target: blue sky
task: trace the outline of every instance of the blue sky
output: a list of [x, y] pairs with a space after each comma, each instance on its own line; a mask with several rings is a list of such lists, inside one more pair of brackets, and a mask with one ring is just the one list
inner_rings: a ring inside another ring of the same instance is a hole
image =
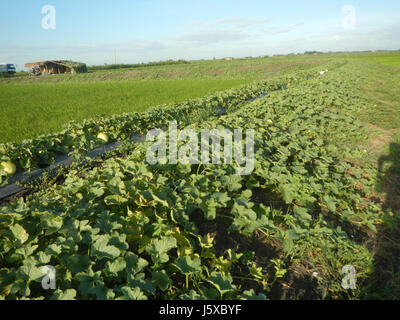
[[[285, 0], [281, 1], [257, 0], [137, 0], [2, 0], [2, 16], [0, 20], [0, 62], [17, 63], [19, 70], [25, 62], [53, 59], [68, 59], [85, 62], [90, 65], [95, 64], [113, 63], [116, 55], [116, 63], [132, 63], [173, 59], [200, 59], [219, 58], [227, 56], [240, 57], [304, 52], [308, 50], [337, 51], [390, 49], [400, 49], [400, 0]], [[46, 30], [42, 28], [42, 8], [46, 5], [52, 5], [56, 10], [56, 30]], [[343, 28], [342, 21], [348, 15], [341, 12], [345, 5], [354, 6], [356, 22], [353, 29]]]

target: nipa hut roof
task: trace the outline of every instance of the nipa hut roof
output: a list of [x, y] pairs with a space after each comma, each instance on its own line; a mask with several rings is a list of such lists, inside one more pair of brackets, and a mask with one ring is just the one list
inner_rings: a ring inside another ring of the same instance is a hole
[[34, 66], [42, 66], [48, 64], [56, 64], [73, 69], [83, 72], [87, 71], [86, 68], [86, 64], [78, 62], [71, 61], [65, 60], [47, 60], [49, 61], [33, 62], [24, 64], [25, 68], [30, 68]]

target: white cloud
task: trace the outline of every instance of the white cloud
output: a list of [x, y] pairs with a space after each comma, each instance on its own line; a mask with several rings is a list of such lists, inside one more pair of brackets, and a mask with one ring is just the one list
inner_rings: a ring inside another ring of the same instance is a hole
[[263, 18], [255, 19], [240, 17], [229, 17], [213, 21], [195, 20], [188, 23], [187, 26], [190, 27], [195, 27], [210, 28], [220, 26], [229, 26], [235, 28], [243, 28], [252, 27], [257, 25], [261, 25], [269, 23], [273, 20], [269, 18]]
[[180, 42], [194, 42], [199, 43], [210, 44], [220, 42], [228, 42], [248, 39], [252, 37], [250, 34], [244, 33], [240, 31], [230, 30], [205, 30], [184, 34], [171, 39]]
[[335, 36], [331, 36], [329, 39], [333, 41], [339, 41], [344, 39], [342, 36], [338, 35], [333, 35]]
[[164, 49], [167, 47], [165, 43], [161, 41], [145, 40], [134, 40], [136, 41], [129, 42], [128, 45], [119, 45], [119, 47], [123, 47], [128, 49], [141, 50], [139, 51], [154, 50], [159, 50]]

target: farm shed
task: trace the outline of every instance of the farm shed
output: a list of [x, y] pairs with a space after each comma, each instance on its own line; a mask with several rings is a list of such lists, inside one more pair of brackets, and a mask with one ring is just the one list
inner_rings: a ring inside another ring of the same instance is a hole
[[82, 63], [64, 60], [50, 60], [52, 61], [47, 61], [27, 63], [25, 65], [26, 68], [32, 68], [32, 69], [36, 75], [49, 74], [75, 73], [86, 73], [87, 69], [86, 64]]

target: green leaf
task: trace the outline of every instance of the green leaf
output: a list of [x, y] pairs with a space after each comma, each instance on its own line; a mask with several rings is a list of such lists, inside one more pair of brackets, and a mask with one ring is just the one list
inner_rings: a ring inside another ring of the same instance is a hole
[[266, 300], [266, 296], [264, 294], [260, 293], [257, 295], [254, 290], [255, 289], [250, 289], [252, 290], [247, 290], [242, 293], [241, 298], [244, 300]]
[[150, 295], [154, 295], [156, 290], [151, 280], [147, 279], [145, 273], [138, 273], [140, 274], [136, 274], [134, 278], [133, 277], [129, 277], [128, 279], [128, 283], [130, 287], [137, 287], [141, 289], [141, 291], [143, 291], [149, 293]]
[[327, 207], [331, 212], [335, 213], [336, 211], [336, 201], [332, 198], [331, 197], [326, 195], [326, 196], [323, 197], [324, 202], [325, 202]]
[[95, 295], [97, 300], [108, 300], [112, 299], [116, 296], [113, 291], [105, 286], [103, 278], [101, 276], [101, 271], [94, 273], [90, 267], [87, 272], [83, 273], [79, 273], [74, 277], [80, 281], [78, 288], [79, 292], [85, 295], [89, 295], [91, 294]]
[[174, 265], [177, 267], [182, 274], [190, 274], [196, 272], [200, 272], [201, 270], [201, 260], [198, 256], [197, 258], [195, 255], [193, 259], [191, 256], [183, 256], [185, 257], [180, 257], [176, 260]]
[[295, 206], [293, 210], [294, 210], [294, 214], [297, 216], [309, 226], [312, 221], [312, 217], [309, 213], [308, 215], [308, 210], [305, 208], [300, 207], [296, 206]]
[[22, 244], [28, 240], [29, 235], [26, 231], [21, 225], [17, 224], [10, 226], [9, 228], [15, 240]]
[[232, 283], [233, 281], [231, 275], [223, 275], [222, 273], [213, 271], [211, 275], [206, 281], [212, 284], [218, 291], [221, 295], [222, 296], [226, 293], [235, 291], [236, 290], [236, 286]]
[[230, 176], [226, 176], [222, 177], [221, 181], [224, 187], [228, 189], [226, 190], [233, 192], [241, 189], [242, 187], [241, 180], [242, 182], [242, 177], [239, 175], [228, 175]]
[[105, 191], [104, 192], [104, 188], [100, 187], [93, 187], [89, 189], [90, 194], [94, 197], [92, 198], [98, 198], [104, 195]]
[[51, 260], [51, 256], [50, 255], [45, 253], [45, 252], [42, 251], [40, 252], [36, 255], [36, 258], [39, 264], [48, 264], [50, 261]]
[[104, 258], [112, 260], [116, 258], [120, 255], [120, 251], [117, 247], [110, 245], [108, 245], [110, 238], [110, 237], [106, 235], [102, 235], [93, 243], [91, 253], [92, 251], [92, 256], [96, 257], [100, 260]]
[[23, 247], [15, 249], [15, 250], [10, 252], [6, 257], [6, 261], [10, 263], [15, 263], [20, 262], [25, 259], [29, 257], [34, 252], [35, 252], [38, 247], [38, 245], [34, 245], [28, 244]]
[[299, 235], [293, 230], [289, 229], [282, 232], [283, 239], [282, 240], [282, 247], [283, 249], [286, 254], [291, 254], [295, 248], [294, 241], [295, 239], [296, 241], [299, 237]]
[[131, 252], [127, 252], [126, 257], [125, 255], [126, 267], [127, 273], [134, 276], [137, 273], [141, 272], [144, 268], [148, 266], [149, 263], [144, 259], [139, 257]]
[[201, 290], [203, 295], [205, 298], [205, 300], [217, 300], [221, 297], [221, 293], [214, 288], [215, 287], [209, 288], [208, 288], [201, 286]]
[[146, 247], [146, 252], [150, 255], [152, 259], [155, 264], [168, 262], [169, 258], [167, 252], [173, 248], [177, 248], [177, 243], [175, 238], [171, 236], [167, 237], [165, 237], [159, 240], [153, 240], [150, 245]]
[[27, 281], [37, 281], [42, 278], [45, 274], [43, 273], [39, 267], [37, 267], [35, 262], [31, 260], [27, 260], [21, 267], [20, 266], [17, 272], [17, 277], [21, 279], [23, 279]]
[[11, 294], [15, 294], [19, 293], [21, 296], [25, 297], [30, 295], [31, 293], [29, 286], [28, 281], [25, 280], [21, 278], [17, 279], [12, 283], [12, 285], [10, 291]]
[[210, 201], [206, 201], [206, 203], [199, 206], [204, 213], [204, 215], [206, 219], [207, 220], [212, 221], [210, 220], [215, 220], [216, 216], [216, 208], [215, 204], [210, 203]]
[[113, 177], [107, 185], [107, 186], [112, 194], [119, 195], [121, 196], [126, 194], [126, 187], [124, 183], [119, 176], [114, 176], [116, 177]]
[[[270, 230], [275, 228], [272, 220], [270, 221], [266, 215], [258, 215], [254, 210], [238, 204], [236, 202], [232, 209], [232, 213], [235, 217], [233, 222], [231, 226], [229, 227], [229, 231], [236, 231], [246, 235], [251, 235], [254, 231], [258, 229], [263, 228]], [[267, 212], [270, 210], [265, 208], [258, 207], [258, 206], [253, 208], [263, 213], [263, 211]]]
[[245, 189], [247, 190], [243, 190], [240, 196], [240, 198], [246, 199], [250, 200], [248, 199], [251, 199], [252, 195], [252, 191], [249, 189]]
[[294, 191], [292, 186], [285, 184], [284, 185], [280, 185], [278, 189], [279, 189], [280, 194], [281, 193], [284, 200], [286, 204], [291, 204], [295, 198], [295, 191]]
[[41, 219], [41, 223], [44, 229], [46, 229], [46, 234], [48, 235], [52, 234], [56, 232], [61, 228], [63, 224], [63, 220], [62, 217], [58, 216], [43, 216]]
[[163, 206], [168, 208], [169, 206], [169, 205], [167, 201], [160, 198], [153, 193], [151, 193], [153, 200], [157, 202], [158, 203], [159, 203]]
[[[189, 294], [185, 294], [180, 297], [181, 299], [186, 300], [206, 300], [206, 298], [203, 293], [198, 293], [192, 289], [193, 290], [190, 290]], [[218, 292], [217, 295], [218, 297]]]
[[105, 266], [105, 270], [110, 274], [115, 276], [120, 272], [126, 268], [126, 262], [124, 258], [122, 257], [120, 257], [115, 260], [111, 262], [112, 261], [107, 261], [106, 265]]
[[56, 244], [51, 244], [46, 248], [45, 253], [50, 255], [52, 256], [56, 256], [60, 254], [62, 250], [60, 245]]
[[154, 272], [152, 274], [152, 279], [156, 285], [157, 286], [163, 291], [165, 291], [169, 288], [172, 283], [172, 281], [169, 277], [165, 270], [160, 270], [162, 271]]
[[231, 199], [226, 192], [224, 193], [216, 193], [212, 196], [214, 197], [216, 202], [223, 207], [226, 207], [228, 203]]
[[85, 255], [73, 254], [75, 255], [66, 255], [62, 257], [62, 259], [70, 271], [74, 274], [86, 271], [89, 267], [90, 267], [91, 263], [89, 256]]
[[285, 253], [288, 254], [292, 253], [293, 249], [294, 249], [294, 245], [293, 240], [289, 239], [284, 239], [282, 243], [282, 248]]
[[120, 205], [124, 204], [128, 202], [128, 199], [120, 195], [110, 195], [104, 198], [104, 200], [105, 204], [110, 206], [113, 205]]
[[147, 300], [147, 296], [144, 295], [138, 287], [131, 289], [133, 288], [127, 287], [123, 287], [120, 289], [123, 294], [123, 296], [117, 298], [117, 300]]
[[57, 289], [53, 294], [50, 299], [53, 300], [75, 300], [76, 296], [77, 293], [75, 289], [68, 289], [64, 291]]

